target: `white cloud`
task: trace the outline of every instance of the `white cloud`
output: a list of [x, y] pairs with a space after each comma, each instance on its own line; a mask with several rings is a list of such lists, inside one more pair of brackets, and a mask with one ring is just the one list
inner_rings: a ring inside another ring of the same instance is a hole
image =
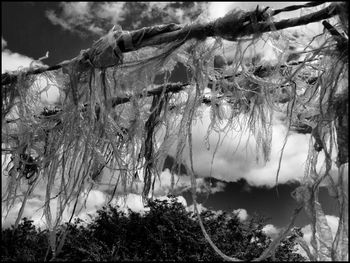
[[[327, 223], [331, 229], [332, 235], [334, 236], [338, 227], [338, 224], [339, 218], [335, 216], [331, 215], [326, 215]], [[303, 237], [308, 244], [310, 244], [312, 235], [311, 228], [311, 226], [309, 225], [307, 225], [302, 228], [302, 231], [304, 235]], [[310, 247], [311, 249], [311, 246]]]
[[94, 24], [94, 19], [93, 21], [94, 16], [91, 9], [92, 3], [90, 2], [61, 2], [60, 6], [62, 10], [58, 16], [53, 10], [46, 10], [46, 17], [55, 25], [59, 25], [64, 29], [73, 32], [84, 33], [77, 28], [81, 28], [99, 35], [103, 33], [103, 30]]
[[[318, 22], [300, 26], [289, 28], [282, 31], [277, 31], [277, 34], [283, 32], [283, 39], [289, 39], [288, 43], [284, 43], [282, 53], [278, 52], [268, 33], [265, 33], [253, 46], [248, 48], [245, 53], [245, 57], [249, 57], [253, 54], [258, 54], [262, 56], [261, 60], [267, 62], [267, 61], [276, 63], [284, 61], [288, 56], [288, 52], [286, 44], [292, 44], [302, 49], [306, 46], [313, 36], [322, 33], [323, 27], [321, 23]], [[308, 2], [210, 2], [209, 7], [209, 18], [212, 20], [222, 17], [231, 11], [235, 9], [246, 11], [256, 10], [257, 5], [262, 8], [263, 7], [270, 7], [270, 9], [274, 10], [297, 4], [304, 4]], [[319, 7], [307, 8], [289, 12], [283, 12], [273, 17], [274, 22], [289, 18], [295, 18], [308, 13], [317, 11], [320, 8], [324, 7], [324, 5], [320, 5]], [[234, 59], [237, 50], [236, 46], [238, 44], [224, 40], [223, 42], [225, 50], [225, 54], [228, 60]], [[295, 41], [291, 41], [290, 35], [295, 32], [299, 32], [299, 38]], [[249, 42], [240, 44], [243, 51], [250, 44]], [[306, 36], [311, 37], [308, 40]], [[272, 34], [276, 34], [274, 31]]]
[[2, 50], [2, 62], [1, 60], [2, 73], [9, 71], [13, 71], [18, 70], [22, 68], [26, 68], [30, 66], [30, 65], [34, 60], [34, 59], [24, 55], [18, 53], [14, 53], [7, 49], [3, 49], [5, 50]]
[[[72, 3], [62, 2], [60, 5], [61, 9], [59, 13], [52, 10], [46, 10], [46, 17], [55, 25], [59, 25], [64, 29], [72, 32], [76, 32], [84, 35], [86, 33], [92, 33], [96, 35], [102, 35], [110, 30], [113, 25], [121, 24], [128, 17], [133, 14], [133, 10], [128, 10], [129, 6], [126, 8], [126, 2], [70, 2]], [[206, 3], [195, 3], [182, 9], [171, 6], [171, 2], [141, 2], [138, 8], [143, 8], [142, 11], [138, 13], [138, 19], [134, 19], [131, 21], [132, 27], [137, 28], [143, 27], [142, 21], [152, 21], [152, 19], [162, 19], [164, 24], [176, 21], [183, 23], [194, 22], [189, 19], [188, 14], [192, 14], [197, 13], [199, 9], [204, 11], [206, 7]], [[132, 4], [130, 8], [134, 8]]]
[[[98, 209], [102, 207], [106, 200], [106, 198], [103, 192], [95, 190], [91, 190], [88, 196], [86, 204], [86, 209], [89, 211]], [[86, 194], [86, 193], [87, 192], [83, 193]]]
[[103, 29], [97, 26], [93, 23], [92, 24], [88, 26], [88, 30], [92, 32], [97, 35], [103, 35], [104, 31]]
[[248, 214], [246, 209], [240, 208], [238, 209], [233, 210], [233, 213], [237, 214], [237, 215], [240, 220], [240, 221], [244, 221], [248, 218]]
[[36, 90], [36, 91], [40, 93], [40, 101], [46, 105], [57, 104], [63, 101], [64, 95], [64, 94], [60, 89], [61, 87], [54, 78], [49, 78], [39, 75], [38, 75], [31, 88]]
[[[304, 4], [308, 2], [253, 2], [248, 1], [244, 2], [212, 2], [210, 3], [211, 13], [212, 18], [216, 18], [226, 14], [228, 12], [234, 8], [238, 8], [238, 9], [247, 11], [256, 9], [257, 5], [259, 5], [259, 7], [269, 7], [273, 9], [277, 9], [292, 5], [299, 4]], [[286, 12], [282, 14], [289, 14], [289, 17], [294, 17], [292, 16], [296, 13], [290, 12]]]
[[150, 209], [146, 208], [145, 207], [141, 195], [132, 193], [130, 193], [125, 196], [120, 196], [114, 199], [111, 203], [113, 205], [117, 205], [125, 212], [127, 212], [128, 209], [132, 210], [134, 212], [143, 213], [148, 210]]
[[125, 2], [104, 2], [106, 3], [101, 3], [96, 9], [96, 15], [97, 17], [106, 19], [110, 20], [113, 24], [117, 24], [123, 19]]
[[[160, 180], [157, 178], [156, 180], [154, 194], [155, 196], [164, 195], [171, 193], [171, 185], [172, 175], [169, 170], [170, 169], [165, 169], [160, 176]], [[216, 182], [215, 185], [213, 183], [212, 185], [203, 178], [196, 178], [196, 193], [210, 193], [212, 194], [218, 192], [224, 191], [226, 183], [222, 182]], [[173, 194], [179, 194], [183, 192], [191, 189], [191, 180], [190, 176], [186, 175], [179, 176], [174, 173], [174, 187]]]
[[[248, 141], [249, 136], [248, 132], [233, 131], [227, 134], [221, 142], [216, 152], [212, 167], [211, 166], [213, 156], [219, 136], [217, 132], [212, 132], [209, 138], [210, 145], [210, 149], [208, 150], [205, 143], [205, 138], [207, 129], [210, 123], [210, 108], [205, 108], [201, 122], [197, 121], [193, 128], [193, 153], [194, 169], [197, 174], [202, 177], [209, 177], [212, 168], [212, 172], [211, 176], [217, 179], [228, 182], [235, 182], [242, 178], [246, 179], [250, 185], [274, 187], [279, 158], [286, 132], [286, 127], [280, 123], [276, 122], [273, 125], [273, 132], [270, 161], [266, 163], [266, 165], [256, 162], [256, 154], [255, 141], [252, 135]], [[309, 135], [290, 133], [288, 140], [283, 156], [279, 178], [279, 183], [284, 183], [291, 181], [300, 180], [304, 174], [304, 167], [307, 155]]]
[[[86, 195], [86, 191], [81, 194], [74, 213], [73, 219], [78, 217], [88, 223], [91, 219], [88, 214], [94, 215], [99, 208], [100, 210], [106, 202], [106, 197], [104, 193], [100, 191], [96, 190], [91, 190], [85, 202]], [[33, 197], [28, 199], [22, 217], [26, 217], [34, 221], [34, 224], [39, 227], [46, 227], [46, 221], [43, 215], [43, 209], [45, 197], [45, 186], [42, 179], [37, 188]], [[14, 224], [20, 209], [21, 203], [17, 202], [11, 210], [5, 221], [4, 205], [3, 208], [2, 221], [3, 227], [8, 227], [12, 224]], [[62, 222], [68, 222], [73, 212], [74, 202], [67, 206], [62, 215]], [[57, 198], [51, 201], [50, 205], [53, 221], [54, 222], [57, 216]]]
[[[343, 169], [343, 171], [342, 172], [337, 170], [336, 168], [332, 168], [329, 173], [331, 178], [327, 177], [320, 183], [320, 186], [327, 187], [328, 187], [329, 192], [330, 196], [335, 197], [336, 199], [339, 190], [339, 186], [340, 182], [339, 179], [342, 178], [343, 185], [344, 189], [344, 192], [348, 193], [348, 181], [349, 177], [347, 176], [348, 174], [348, 163], [342, 165]], [[325, 167], [320, 167], [321, 165], [319, 165], [318, 170], [320, 171], [317, 173], [321, 174], [325, 171]], [[320, 157], [321, 161], [319, 163], [322, 164], [324, 159], [324, 155], [323, 153]], [[333, 152], [334, 154], [332, 158], [334, 160], [336, 160], [336, 154], [337, 153]]]
[[[143, 213], [149, 209], [144, 206], [142, 198], [142, 190], [143, 182], [141, 181], [133, 184], [133, 187], [127, 186], [125, 191], [124, 187], [119, 184], [114, 198], [112, 199], [111, 204], [120, 206], [125, 213], [129, 209], [135, 212]], [[86, 192], [82, 193], [79, 200], [75, 214], [73, 218], [79, 217], [87, 222], [91, 221], [91, 216], [99, 209], [110, 200], [111, 196], [106, 194], [106, 187], [100, 187], [97, 189], [90, 191], [85, 204]], [[36, 225], [41, 226], [45, 225], [43, 217], [41, 218], [43, 210], [39, 208], [43, 205], [43, 200], [45, 200], [45, 183], [41, 179], [35, 191], [37, 195], [36, 199], [29, 199], [28, 203], [27, 203], [24, 215], [34, 220]], [[161, 200], [169, 200], [169, 198], [165, 196], [170, 193], [171, 183], [171, 175], [168, 169], [161, 174], [162, 181], [157, 180], [155, 185], [154, 198]], [[177, 195], [182, 192], [190, 189], [190, 176], [180, 176], [174, 175], [175, 179], [175, 186], [174, 188]], [[11, 210], [10, 214], [6, 220], [6, 224], [13, 224], [19, 210], [19, 204], [15, 204], [17, 205]], [[197, 192], [204, 192], [204, 189], [207, 185], [203, 178], [197, 178]], [[72, 205], [68, 207], [63, 215], [63, 221], [67, 221], [70, 217], [72, 212]], [[215, 192], [223, 190], [224, 185], [219, 182], [212, 187], [212, 192]], [[183, 196], [176, 196], [177, 201], [187, 207], [187, 203]], [[56, 215], [56, 201], [52, 201], [51, 207], [54, 219]], [[3, 181], [2, 194], [4, 194], [6, 187], [6, 180], [9, 177], [2, 176]], [[36, 210], [40, 210], [36, 213], [32, 215], [32, 211]], [[54, 196], [58, 189], [51, 193]], [[59, 185], [58, 180], [54, 185]], [[34, 202], [34, 200], [39, 201], [41, 202]], [[116, 182], [112, 181], [112, 185]], [[107, 181], [109, 178], [105, 178]]]
[[[41, 200], [39, 198], [35, 197], [33, 198], [28, 200], [26, 205], [24, 209], [22, 218], [26, 217], [33, 220], [35, 225], [42, 227], [44, 226], [43, 220], [42, 222], [41, 219], [42, 211], [40, 208], [43, 204]], [[7, 211], [5, 210], [4, 209], [4, 203], [2, 203], [2, 227], [5, 228], [9, 227], [13, 224], [14, 224], [17, 218], [18, 214], [19, 211], [21, 207], [21, 203], [16, 203], [6, 216]]]
[[[247, 210], [242, 208], [240, 208], [232, 211], [233, 214], [237, 215], [238, 219], [242, 222], [247, 220], [248, 216]], [[203, 204], [199, 203], [197, 203], [197, 209], [199, 213], [204, 212], [208, 210]], [[222, 210], [214, 210], [210, 209], [210, 211], [214, 217], [216, 217], [221, 215], [225, 212]], [[186, 207], [186, 210], [189, 212], [193, 212], [194, 214], [194, 204], [191, 205]], [[229, 214], [225, 214], [230, 218], [231, 218], [231, 215]]]
[[[246, 180], [252, 186], [260, 187], [262, 186], [271, 187], [275, 186], [277, 171], [281, 152], [287, 131], [287, 127], [275, 117], [272, 124], [272, 136], [270, 160], [265, 164], [261, 162], [256, 162], [256, 158], [257, 152], [255, 146], [255, 139], [246, 131], [232, 131], [227, 134], [225, 138], [221, 137], [220, 145], [216, 151], [212, 167], [211, 166], [213, 156], [219, 136], [214, 130], [210, 135], [209, 139], [210, 145], [210, 149], [208, 150], [205, 143], [205, 138], [208, 127], [210, 123], [210, 108], [204, 108], [203, 115], [201, 122], [197, 121], [193, 127], [193, 153], [194, 169], [197, 174], [202, 177], [209, 177], [211, 169], [212, 171], [211, 176], [217, 179], [227, 182], [235, 182], [242, 178]], [[304, 175], [310, 138], [310, 134], [299, 134], [291, 131], [288, 136], [281, 163], [281, 166], [278, 178], [278, 184], [284, 184], [290, 182], [301, 181]], [[330, 172], [334, 181], [338, 181], [338, 173], [336, 169], [332, 169]], [[320, 172], [324, 157], [321, 152], [319, 157], [318, 168]], [[325, 181], [322, 185], [329, 183]], [[344, 170], [347, 171], [347, 166]]]
[[[85, 190], [84, 192], [80, 194], [80, 199], [77, 204], [77, 208], [74, 214], [72, 222], [73, 222], [75, 218], [79, 218], [87, 223], [91, 221], [91, 220], [96, 214], [97, 210], [102, 208], [102, 206], [106, 204], [106, 196], [103, 192], [96, 190], [92, 190], [90, 191], [88, 196], [85, 195], [87, 195], [87, 191]], [[67, 222], [70, 218], [73, 212], [74, 202], [72, 204], [67, 207], [63, 214], [62, 222]]]
[[[3, 48], [7, 46], [6, 40], [2, 39], [3, 50], [2, 51], [2, 58], [1, 63], [2, 73], [20, 70], [23, 70], [30, 67], [39, 66], [45, 66], [42, 62], [34, 59], [25, 55], [13, 52], [7, 48]], [[48, 78], [37, 75], [37, 77], [33, 84], [31, 88], [37, 92], [41, 92], [40, 96], [41, 102], [47, 105], [52, 104], [58, 103], [62, 94], [59, 89], [59, 86], [53, 78], [48, 79]]]
[[230, 2], [210, 2], [209, 7], [209, 19], [216, 19], [223, 16], [232, 9], [235, 4], [236, 3]]
[[61, 4], [62, 8], [63, 6], [64, 12], [67, 16], [76, 16], [80, 17], [89, 16], [90, 11], [90, 7], [91, 3], [87, 2], [62, 2]]
[[[170, 173], [169, 169], [166, 169], [161, 173], [160, 180], [157, 178], [155, 182], [154, 193], [155, 196], [159, 196], [166, 195], [170, 193], [171, 189], [172, 174]], [[189, 176], [179, 176], [175, 174], [174, 175], [174, 192], [182, 192], [183, 190], [188, 189], [190, 185], [190, 181]]]
[[[108, 202], [107, 196], [103, 192], [96, 190], [91, 190], [85, 202], [86, 195], [86, 191], [81, 194], [74, 213], [73, 220], [78, 217], [88, 223], [96, 216], [96, 211]], [[22, 218], [26, 217], [34, 221], [34, 224], [39, 227], [45, 228], [46, 224], [45, 217], [43, 217], [43, 208], [45, 197], [45, 190], [35, 192], [39, 193], [34, 197], [29, 199], [24, 210]], [[135, 212], [143, 213], [149, 209], [145, 208], [142, 201], [142, 196], [140, 195], [130, 193], [124, 197], [120, 196], [112, 200], [111, 205], [119, 205], [123, 211], [127, 211], [128, 208]], [[11, 210], [5, 220], [4, 206], [3, 205], [2, 223], [3, 227], [8, 227], [15, 222], [21, 205], [18, 201]], [[67, 206], [62, 216], [62, 222], [67, 222], [70, 218], [73, 212], [74, 202]], [[51, 201], [50, 205], [53, 221], [56, 219], [57, 205], [56, 199]], [[44, 185], [40, 185], [39, 188], [44, 190]], [[184, 201], [180, 198], [178, 198], [180, 202]]]
[[47, 12], [46, 10], [46, 15], [48, 19], [52, 22], [52, 24], [61, 26], [64, 29], [69, 31], [73, 31], [73, 27], [66, 21], [65, 20], [58, 17], [57, 16], [52, 10], [48, 10]]
[[[155, 181], [153, 193], [154, 197], [165, 196], [169, 194], [178, 195], [182, 193], [191, 189], [191, 178], [187, 175], [183, 175], [179, 176], [176, 174], [171, 175], [169, 169], [165, 169]], [[131, 183], [129, 179], [124, 187], [120, 182], [116, 189], [116, 194], [124, 195], [129, 193], [140, 194], [142, 193], [143, 187], [144, 185], [142, 172], [139, 174], [140, 180], [135, 180]], [[210, 185], [210, 182], [203, 178], [196, 178], [197, 193], [214, 193], [224, 191], [226, 184], [225, 182], [217, 182], [214, 184]], [[101, 191], [110, 192], [110, 189], [114, 187], [118, 180], [118, 176], [114, 175], [107, 168], [101, 177], [99, 189]], [[174, 185], [172, 190], [172, 176], [174, 179]]]
[[[103, 28], [97, 24], [103, 25], [106, 21], [110, 25], [118, 24], [119, 21], [123, 19], [124, 9], [123, 9], [125, 2], [110, 3], [110, 2], [97, 3], [87, 2], [60, 2], [61, 11], [58, 13], [56, 13], [52, 10], [46, 10], [46, 16], [49, 20], [49, 21], [55, 25], [59, 25], [65, 30], [78, 33], [82, 35], [89, 33], [100, 36], [107, 32], [111, 28]], [[102, 19], [103, 23], [100, 23]]]
[[[230, 11], [234, 9], [238, 9], [242, 10], [247, 11], [255, 10], [258, 4], [260, 8], [269, 7], [274, 10], [297, 4], [300, 5], [307, 3], [308, 2], [259, 2], [247, 1], [245, 2], [210, 2], [209, 9], [209, 14], [211, 19], [215, 19], [223, 16]], [[288, 12], [284, 12], [277, 15], [275, 17], [277, 21], [284, 19], [291, 18], [305, 14], [306, 12], [315, 11], [315, 7], [310, 8], [306, 8]]]
[[[198, 213], [200, 213], [204, 211], [205, 211], [209, 210], [201, 204], [197, 204], [197, 209]], [[189, 212], [194, 212], [194, 204], [191, 205], [186, 208], [186, 210]]]
[[[134, 212], [144, 214], [142, 213], [148, 212], [150, 208], [145, 206], [145, 204], [143, 200], [142, 195], [138, 194], [130, 193], [126, 195], [114, 198], [112, 202], [110, 203], [113, 205], [118, 205], [122, 211], [124, 211], [127, 215], [129, 209]], [[178, 197], [175, 197], [176, 202], [180, 203], [185, 207], [187, 207], [187, 203], [184, 197], [180, 196], [176, 196]], [[166, 196], [159, 196], [154, 199], [157, 200], [162, 201], [166, 201], [170, 202], [170, 198]]]
[[269, 236], [273, 239], [278, 236], [279, 232], [280, 234], [280, 229], [271, 224], [268, 224], [263, 227], [262, 231], [266, 233], [265, 234]]
[[[289, 181], [299, 181], [304, 175], [304, 167], [307, 156], [309, 136], [294, 133], [289, 136], [284, 152], [278, 179], [278, 183], [283, 184]], [[245, 178], [250, 185], [263, 186], [262, 185], [271, 187], [275, 185], [275, 183], [278, 165], [279, 160], [286, 130], [284, 126], [280, 125], [275, 125], [273, 128], [272, 147], [271, 152], [271, 160], [264, 166], [257, 166], [249, 171], [246, 175]]]

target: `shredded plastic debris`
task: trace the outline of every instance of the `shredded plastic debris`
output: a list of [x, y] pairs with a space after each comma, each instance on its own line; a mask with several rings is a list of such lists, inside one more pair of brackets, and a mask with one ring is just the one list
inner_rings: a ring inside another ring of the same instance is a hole
[[[193, 121], [200, 115], [199, 106], [203, 103], [211, 107], [211, 122], [207, 136], [213, 131], [248, 130], [255, 138], [258, 158], [268, 161], [271, 152], [272, 120], [274, 112], [280, 112], [285, 114], [289, 131], [296, 130], [312, 134], [304, 179], [300, 188], [296, 189], [294, 196], [305, 208], [312, 221], [312, 250], [306, 251], [315, 260], [348, 260], [348, 182], [343, 168], [348, 162], [348, 99], [348, 65], [346, 48], [348, 27], [347, 19], [342, 12], [336, 29], [341, 30], [341, 40], [326, 32], [317, 38], [323, 43], [317, 48], [312, 48], [315, 38], [305, 45], [305, 58], [296, 62], [288, 61], [270, 65], [263, 61], [247, 61], [247, 49], [256, 50], [256, 44], [264, 31], [272, 39], [277, 50], [287, 50], [292, 41], [287, 35], [275, 30], [310, 22], [333, 16], [338, 8], [331, 5], [324, 10], [297, 20], [289, 20], [273, 24], [272, 11], [262, 7], [250, 12], [234, 10], [224, 17], [215, 21], [199, 20], [191, 25], [183, 26], [171, 24], [152, 27], [129, 32], [114, 28], [105, 36], [94, 43], [91, 49], [82, 51], [78, 57], [54, 67], [19, 71], [15, 74], [2, 74], [2, 154], [11, 161], [7, 165], [7, 190], [3, 195], [3, 211], [5, 216], [22, 196], [22, 207], [16, 221], [17, 227], [26, 203], [39, 183], [46, 184], [46, 196], [44, 210], [47, 225], [50, 230], [50, 244], [55, 255], [58, 244], [55, 233], [68, 206], [74, 206], [73, 214], [80, 209], [75, 206], [83, 191], [99, 184], [102, 173], [108, 168], [114, 181], [112, 199], [118, 186], [123, 186], [125, 193], [135, 183], [143, 178], [143, 198], [151, 198], [155, 180], [161, 172], [167, 154], [172, 146], [176, 149], [176, 168], [185, 163], [194, 180], [192, 156], [188, 156], [184, 150], [188, 143], [191, 150], [191, 129]], [[337, 234], [333, 237], [318, 201], [318, 187], [323, 180], [332, 180], [329, 171], [336, 168], [339, 172], [337, 180], [330, 188], [339, 203], [339, 225]], [[35, 87], [36, 75], [55, 81], [61, 92], [61, 104], [51, 108], [44, 108], [40, 100], [41, 87]], [[225, 64], [222, 69], [214, 69], [214, 57], [226, 57], [221, 38], [236, 42], [232, 43], [235, 53], [231, 65]], [[189, 74], [186, 83], [171, 83], [168, 78], [178, 62], [185, 66]], [[318, 157], [321, 152], [325, 155], [324, 172], [317, 173]], [[206, 237], [215, 250], [227, 260], [235, 260], [220, 253], [202, 227]], [[211, 43], [204, 40], [209, 36], [217, 37]], [[54, 214], [51, 205], [57, 201], [57, 210]], [[335, 150], [337, 154], [337, 164], [331, 157]], [[271, 249], [259, 259], [264, 259], [273, 249]], [[206, 88], [210, 88], [210, 97], [205, 94]], [[252, 36], [248, 40], [242, 38], [248, 35]]]

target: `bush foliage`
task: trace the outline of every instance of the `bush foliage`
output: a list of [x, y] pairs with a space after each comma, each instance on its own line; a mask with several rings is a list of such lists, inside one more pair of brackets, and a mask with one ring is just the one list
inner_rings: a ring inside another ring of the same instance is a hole
[[[54, 259], [61, 261], [149, 261], [154, 260], [165, 261], [216, 261], [221, 259], [212, 249], [204, 238], [194, 213], [186, 211], [183, 205], [172, 198], [170, 202], [157, 200], [149, 202], [149, 211], [144, 214], [137, 213], [130, 210], [128, 215], [116, 207], [109, 206], [97, 211], [97, 216], [89, 224], [82, 224], [79, 219], [72, 223], [61, 225], [61, 230], [64, 226], [68, 231], [64, 244], [60, 252]], [[258, 257], [267, 247], [271, 242], [271, 238], [262, 231], [266, 218], [256, 215], [245, 221], [241, 222], [235, 213], [217, 213], [206, 209], [201, 215], [205, 227], [215, 243], [226, 254], [244, 260], [251, 260]], [[24, 218], [16, 230], [13, 226], [2, 230], [2, 261], [41, 261], [53, 259], [47, 240], [48, 230], [41, 231], [34, 226], [32, 221]], [[299, 229], [295, 229], [291, 235], [281, 242], [274, 256], [269, 257], [267, 261], [304, 261], [303, 257], [295, 251], [295, 237], [302, 235]], [[62, 232], [57, 231], [57, 236]]]

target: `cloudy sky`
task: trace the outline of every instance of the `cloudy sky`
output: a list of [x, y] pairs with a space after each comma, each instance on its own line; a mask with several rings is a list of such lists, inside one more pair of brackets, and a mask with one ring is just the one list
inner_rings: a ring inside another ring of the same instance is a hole
[[[228, 2], [198, 3], [179, 8], [174, 3], [171, 7], [165, 3], [148, 4], [140, 7], [127, 5], [121, 2], [117, 3], [71, 2], [64, 3], [52, 2], [2, 2], [2, 72], [15, 70], [19, 67], [28, 67], [32, 61], [44, 56], [48, 50], [50, 56], [41, 62], [49, 66], [78, 55], [80, 50], [89, 48], [94, 41], [104, 34], [115, 24], [120, 24], [124, 30], [130, 30], [159, 23], [177, 22], [186, 23], [190, 21], [189, 16], [196, 16], [196, 10], [208, 11], [208, 19], [214, 19], [223, 15], [232, 8], [238, 7], [245, 10], [255, 8], [257, 4], [277, 9], [295, 2]], [[297, 186], [303, 176], [309, 140], [309, 136], [295, 133], [290, 134], [282, 162], [277, 195], [275, 184], [275, 177], [278, 165], [278, 159], [286, 132], [286, 127], [276, 119], [273, 128], [273, 135], [271, 159], [265, 166], [256, 162], [254, 141], [246, 142], [247, 136], [242, 135], [242, 143], [238, 144], [238, 134], [233, 132], [226, 137], [216, 153], [212, 168], [211, 164], [214, 147], [208, 151], [204, 142], [205, 132], [210, 122], [208, 109], [203, 106], [204, 116], [202, 122], [197, 122], [193, 130], [194, 162], [197, 179], [199, 198], [202, 208], [239, 212], [242, 220], [256, 212], [272, 218], [265, 230], [271, 233], [277, 232], [288, 223], [296, 204], [290, 194]], [[324, 211], [334, 228], [337, 222], [334, 200], [328, 196], [327, 188], [321, 188], [320, 198]], [[185, 175], [175, 175], [178, 182], [177, 187], [181, 202], [189, 207], [192, 203], [189, 192], [190, 178]], [[103, 189], [93, 190], [88, 200], [87, 211], [91, 213], [103, 205], [107, 198]], [[123, 203], [135, 210], [144, 211], [138, 192], [136, 190], [123, 200], [116, 200], [119, 204]], [[156, 188], [157, 196], [164, 196], [169, 192], [171, 174], [166, 168]], [[38, 207], [42, 197], [39, 192], [36, 198], [30, 200], [25, 215], [29, 216]], [[307, 226], [310, 221], [303, 212], [297, 221], [297, 225], [303, 227], [307, 232]], [[319, 25], [315, 24], [302, 29], [307, 33], [317, 32]], [[283, 18], [303, 14], [304, 10], [295, 12], [285, 13]], [[219, 135], [214, 133], [210, 138], [211, 145], [215, 145]], [[146, 22], [141, 25], [133, 19], [136, 14]], [[261, 52], [265, 55], [272, 51], [267, 47]], [[210, 195], [204, 190], [208, 187], [212, 190]], [[167, 162], [169, 168], [172, 162], [170, 157]], [[40, 212], [33, 217], [39, 220]], [[10, 215], [7, 222], [15, 217]], [[213, 179], [209, 179], [210, 174]]]

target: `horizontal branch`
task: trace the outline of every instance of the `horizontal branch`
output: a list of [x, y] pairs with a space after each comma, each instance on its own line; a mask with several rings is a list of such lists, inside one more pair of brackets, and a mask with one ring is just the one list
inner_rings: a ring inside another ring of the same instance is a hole
[[[179, 82], [175, 83], [170, 83], [163, 85], [158, 86], [151, 90], [147, 90], [145, 94], [139, 94], [138, 97], [140, 98], [144, 97], [148, 97], [156, 95], [171, 93], [177, 93], [185, 89], [191, 83], [182, 83]], [[254, 70], [253, 75], [260, 77], [264, 77], [266, 74], [266, 72], [271, 72], [277, 69], [277, 67], [273, 65], [261, 65]], [[55, 118], [55, 115], [60, 113], [63, 110], [57, 107], [54, 109], [48, 109], [46, 108], [36, 117], [48, 119]], [[132, 98], [131, 96], [127, 97], [114, 97], [109, 99], [107, 103], [113, 108], [119, 105], [130, 102]], [[282, 69], [289, 66], [296, 66], [305, 63], [305, 61], [294, 61], [288, 64], [284, 64], [277, 66]], [[234, 75], [225, 75], [220, 78], [217, 78], [216, 81], [220, 81], [220, 79], [225, 79], [229, 80], [234, 77], [238, 77], [242, 75], [242, 72], [238, 72]], [[203, 97], [202, 102], [204, 104], [209, 105], [212, 103], [210, 98]], [[317, 77], [314, 77], [307, 80], [307, 84], [312, 84], [316, 81]], [[83, 108], [82, 107], [82, 112], [85, 112], [89, 104], [85, 104]], [[95, 112], [98, 117], [100, 111], [99, 107], [96, 107]], [[6, 123], [11, 123], [17, 121], [21, 119], [14, 120], [6, 120]], [[214, 80], [210, 78], [208, 88], [211, 89], [211, 84]], [[281, 103], [285, 103], [287, 101], [278, 101]], [[307, 62], [317, 61], [316, 60], [306, 61]], [[4, 86], [3, 89], [7, 89]]]
[[302, 5], [298, 5], [288, 6], [280, 9], [274, 10], [273, 10], [271, 15], [276, 15], [282, 12], [287, 12], [294, 11], [298, 10], [302, 8], [308, 8], [317, 6], [325, 3], [327, 1], [314, 1]]
[[[169, 43], [176, 41], [186, 41], [193, 38], [204, 39], [207, 37], [219, 37], [231, 41], [235, 41], [244, 36], [278, 30], [307, 24], [330, 18], [338, 14], [341, 3], [331, 3], [328, 7], [316, 12], [296, 18], [282, 20], [274, 23], [267, 22], [264, 20], [266, 9], [262, 10], [257, 10], [249, 12], [231, 12], [224, 17], [205, 24], [194, 24], [184, 26], [173, 24], [144, 28], [130, 32], [126, 31], [116, 37], [116, 45], [120, 52], [124, 53], [137, 50], [141, 48]], [[77, 62], [86, 65], [95, 58], [93, 56], [97, 48], [93, 47], [83, 52], [78, 56], [68, 61], [65, 61], [50, 67], [43, 67], [34, 69], [30, 69], [22, 74], [26, 75], [39, 74], [46, 71], [57, 70], [70, 63]], [[7, 85], [16, 81], [18, 77], [19, 73], [4, 73], [2, 76], [2, 85]], [[104, 67], [111, 67], [117, 64], [111, 65], [104, 65]], [[255, 22], [252, 21], [252, 17], [256, 18]]]
[[[153, 89], [146, 92], [146, 95], [141, 95], [141, 94], [137, 97], [141, 98], [145, 96], [148, 97], [156, 95], [161, 95], [162, 93], [166, 94], [167, 93], [177, 93], [181, 91], [187, 86], [190, 84], [186, 83], [167, 83], [169, 84], [159, 86]], [[113, 108], [119, 105], [129, 102], [133, 98], [130, 96], [128, 97], [115, 97], [110, 99], [107, 103], [108, 104]], [[63, 111], [61, 109], [57, 107], [54, 110], [44, 109], [43, 113], [42, 111], [38, 117], [42, 119], [51, 119], [56, 115]], [[95, 112], [98, 119], [100, 109], [98, 105], [95, 109]], [[90, 104], [84, 104], [83, 108], [81, 110], [82, 112], [86, 112], [86, 110], [89, 105]], [[14, 121], [15, 120], [8, 120], [5, 122], [10, 123]], [[16, 119], [19, 120], [21, 119]]]

